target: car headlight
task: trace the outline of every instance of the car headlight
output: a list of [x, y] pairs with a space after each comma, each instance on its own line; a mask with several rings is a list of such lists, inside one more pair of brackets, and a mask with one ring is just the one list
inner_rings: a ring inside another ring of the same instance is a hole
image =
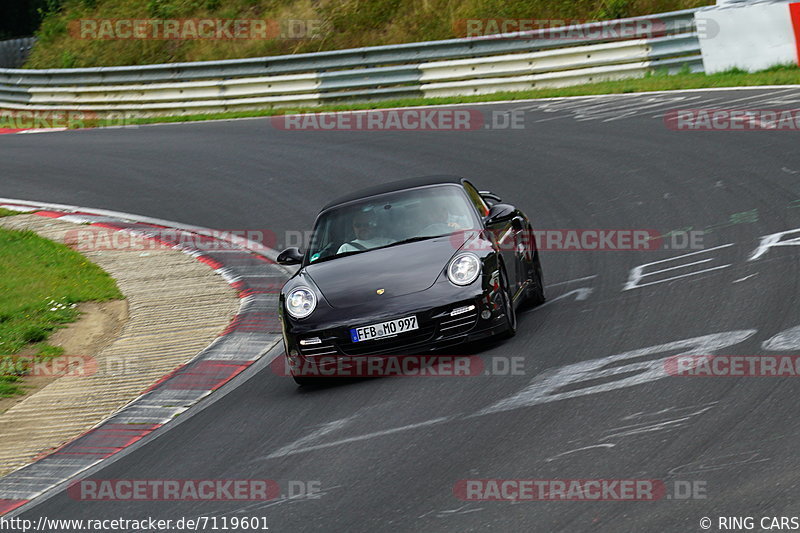
[[450, 262], [447, 271], [448, 277], [451, 282], [457, 285], [463, 286], [468, 285], [475, 281], [481, 272], [481, 261], [477, 256], [471, 253], [465, 253], [457, 256]]
[[292, 290], [288, 295], [286, 299], [286, 308], [288, 313], [294, 318], [299, 319], [309, 316], [315, 309], [317, 301], [314, 293], [309, 287], [299, 287]]

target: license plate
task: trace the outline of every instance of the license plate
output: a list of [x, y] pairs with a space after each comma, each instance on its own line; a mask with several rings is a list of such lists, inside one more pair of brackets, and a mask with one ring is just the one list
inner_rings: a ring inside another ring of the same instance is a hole
[[353, 328], [350, 330], [352, 342], [358, 342], [382, 338], [391, 336], [418, 329], [418, 325], [416, 316], [406, 317], [357, 328]]

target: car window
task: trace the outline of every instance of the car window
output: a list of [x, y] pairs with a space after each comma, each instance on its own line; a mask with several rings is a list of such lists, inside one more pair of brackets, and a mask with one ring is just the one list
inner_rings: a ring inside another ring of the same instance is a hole
[[468, 182], [464, 182], [464, 189], [466, 190], [467, 194], [478, 212], [480, 216], [485, 217], [489, 213], [489, 209], [485, 202], [476, 189]]
[[413, 239], [430, 238], [465, 230], [479, 229], [480, 224], [462, 188], [456, 185], [440, 185], [385, 194], [329, 210], [318, 219], [311, 241], [308, 256], [311, 263], [346, 253], [354, 253], [389, 246]]

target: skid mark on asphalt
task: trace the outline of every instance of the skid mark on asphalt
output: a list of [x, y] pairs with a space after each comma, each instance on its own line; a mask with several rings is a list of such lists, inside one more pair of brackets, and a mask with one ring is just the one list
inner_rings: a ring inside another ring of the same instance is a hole
[[566, 451], [546, 459], [545, 462], [551, 462], [560, 458], [564, 456], [573, 454], [592, 449], [603, 448], [612, 448], [617, 445], [613, 443], [601, 443], [603, 444], [598, 444], [586, 446], [571, 450]]
[[701, 415], [715, 407], [719, 402], [714, 401], [707, 404], [683, 407], [671, 407], [650, 413], [640, 412], [622, 417], [620, 420], [625, 421], [658, 417], [681, 415], [677, 418], [643, 422], [621, 426], [607, 430], [605, 435], [600, 438], [600, 443], [585, 446], [560, 453], [545, 460], [545, 462], [551, 462], [574, 453], [601, 448], [609, 449], [615, 447], [618, 443], [601, 442], [611, 439], [616, 439], [663, 431], [670, 431], [686, 427], [693, 418]]
[[680, 418], [649, 424], [637, 424], [629, 426], [625, 426], [613, 429], [614, 433], [611, 433], [604, 438], [609, 439], [623, 437], [668, 430], [681, 429], [687, 425], [693, 416], [687, 416]]
[[700, 408], [702, 409], [693, 414], [697, 414], [704, 412], [716, 406], [720, 401], [713, 401], [700, 405], [695, 405], [683, 407], [670, 407], [649, 413], [642, 411], [628, 415], [622, 418], [623, 421], [645, 418], [651, 418], [660, 416], [666, 414], [676, 414], [694, 410]]
[[472, 508], [472, 504], [467, 504], [457, 508], [438, 511], [429, 511], [417, 517], [420, 519], [427, 517], [431, 515], [436, 518], [447, 518], [455, 516], [468, 514], [476, 512], [482, 511], [484, 507]]
[[676, 467], [668, 472], [672, 475], [679, 475], [694, 474], [725, 469], [730, 467], [769, 461], [769, 458], [761, 457], [761, 453], [754, 451], [749, 451], [732, 454], [727, 454], [689, 463]]

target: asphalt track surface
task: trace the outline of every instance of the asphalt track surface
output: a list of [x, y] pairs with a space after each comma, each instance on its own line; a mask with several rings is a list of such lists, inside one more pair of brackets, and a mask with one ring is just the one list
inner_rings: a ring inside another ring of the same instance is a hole
[[[687, 352], [686, 346], [631, 354], [632, 359], [598, 364], [604, 368], [643, 363], [611, 375], [571, 365], [677, 341], [715, 334], [719, 346], [704, 345], [691, 352], [742, 355], [799, 353], [798, 334], [775, 335], [800, 325], [797, 246], [776, 247], [749, 261], [763, 236], [800, 227], [800, 152], [797, 132], [679, 132], [668, 130], [659, 114], [678, 107], [797, 107], [800, 89], [691, 93], [681, 96], [628, 96], [567, 102], [498, 104], [478, 107], [482, 112], [523, 110], [525, 129], [460, 132], [284, 132], [263, 119], [0, 137], [0, 196], [106, 208], [223, 229], [268, 229], [278, 233], [309, 228], [318, 209], [336, 195], [373, 183], [426, 174], [461, 174], [523, 208], [539, 229], [705, 229], [703, 263], [662, 277], [727, 266], [665, 282], [623, 291], [635, 266], [683, 255], [691, 250], [625, 251], [549, 251], [541, 254], [550, 303], [520, 315], [518, 336], [504, 343], [463, 349], [487, 362], [522, 357], [522, 375], [370, 379], [319, 389], [303, 389], [266, 368], [193, 417], [90, 475], [95, 479], [273, 479], [285, 488], [291, 480], [319, 481], [320, 498], [281, 498], [271, 502], [81, 502], [59, 493], [20, 515], [24, 518], [265, 517], [271, 531], [700, 531], [699, 518], [726, 516], [800, 516], [797, 396], [799, 382], [791, 378], [686, 378], [659, 373], [662, 357]], [[464, 502], [453, 496], [457, 481], [476, 478], [543, 479], [662, 479], [673, 497], [653, 502]], [[699, 482], [706, 498], [678, 499], [673, 482]]]

